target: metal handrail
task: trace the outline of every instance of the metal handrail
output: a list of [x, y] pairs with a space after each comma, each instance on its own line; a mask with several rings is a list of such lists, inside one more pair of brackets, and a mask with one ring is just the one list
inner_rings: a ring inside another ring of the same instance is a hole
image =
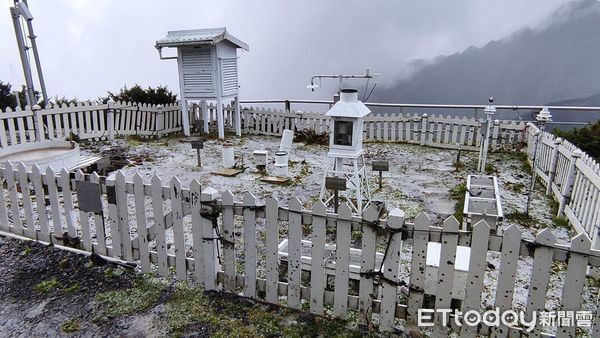
[[[416, 104], [394, 103], [372, 103], [366, 102], [365, 105], [375, 107], [402, 108], [437, 108], [460, 109], [484, 109], [487, 105], [466, 105], [444, 104]], [[495, 108], [505, 110], [539, 110], [545, 107], [551, 110], [568, 110], [591, 111], [596, 111], [600, 112], [600, 107], [570, 106], [553, 106], [531, 105], [496, 105]], [[283, 104], [287, 102], [291, 103], [310, 104], [326, 104], [330, 105], [334, 103], [333, 101], [325, 100], [284, 100], [268, 99], [266, 100], [240, 100], [240, 104], [251, 104], [262, 103], [275, 104], [279, 103]]]

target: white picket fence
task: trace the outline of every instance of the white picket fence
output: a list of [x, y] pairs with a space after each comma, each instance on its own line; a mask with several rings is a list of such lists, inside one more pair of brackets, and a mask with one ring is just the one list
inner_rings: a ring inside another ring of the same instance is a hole
[[28, 106], [23, 110], [17, 108], [14, 112], [9, 108], [4, 112], [0, 112], [0, 147], [4, 148], [30, 142], [68, 138], [74, 135], [81, 139], [112, 139], [116, 135], [134, 135], [158, 137], [181, 130], [181, 111], [178, 104], [162, 106], [122, 102], [103, 104], [83, 102], [76, 105], [53, 106], [46, 109], [32, 109]]
[[[382, 142], [403, 142], [438, 147], [455, 149], [460, 145], [462, 149], [471, 150], [478, 150], [485, 132], [485, 125], [473, 118], [422, 114], [397, 114], [371, 115], [366, 118], [364, 124], [364, 140]], [[295, 130], [313, 130], [316, 134], [329, 133], [330, 119], [322, 113], [300, 112], [249, 107], [241, 110], [242, 120], [242, 133], [249, 134], [281, 136], [284, 129]], [[511, 149], [517, 144], [525, 141], [524, 134], [525, 126], [524, 122], [510, 121], [501, 121], [495, 120], [493, 124], [490, 143], [491, 150], [497, 150], [507, 148]], [[230, 104], [224, 107], [225, 127], [233, 132], [234, 124], [234, 109]], [[207, 105], [210, 125], [216, 126], [216, 105]]]
[[[4, 148], [24, 143], [51, 139], [64, 139], [74, 135], [81, 139], [111, 139], [119, 135], [137, 135], [145, 137], [159, 137], [182, 130], [182, 119], [180, 106], [176, 104], [164, 106], [122, 102], [102, 104], [88, 102], [65, 106], [53, 106], [47, 109], [32, 110], [28, 107], [21, 110], [0, 112], [0, 147]], [[481, 145], [484, 128], [480, 122], [474, 118], [427, 115], [405, 114], [400, 113], [392, 115], [370, 116], [365, 119], [364, 140], [382, 142], [404, 142], [446, 148], [460, 148], [468, 150], [478, 150]], [[313, 130], [318, 134], [329, 133], [329, 118], [320, 113], [286, 111], [251, 107], [242, 109], [242, 133], [247, 134], [280, 136], [285, 129], [298, 130]], [[524, 141], [524, 123], [512, 121], [494, 121], [490, 142], [492, 150], [511, 148], [516, 144]], [[192, 105], [188, 113], [191, 125], [198, 130], [203, 130], [204, 126], [202, 107], [207, 110], [209, 130], [217, 130], [216, 106], [203, 104], [199, 106]], [[232, 105], [226, 105], [223, 110], [226, 130], [234, 131], [234, 109]]]
[[[156, 271], [162, 275], [169, 275], [172, 266], [179, 280], [194, 279], [209, 290], [221, 289], [275, 304], [301, 309], [305, 302], [312, 313], [323, 314], [330, 305], [336, 317], [347, 318], [350, 311], [356, 311], [361, 324], [377, 321], [380, 330], [387, 331], [395, 327], [397, 318], [416, 322], [417, 309], [430, 306], [441, 310], [456, 306], [464, 310], [483, 311], [491, 306], [505, 310], [521, 308], [531, 317], [533, 311], [547, 310], [547, 291], [550, 284], [561, 289], [562, 297], [555, 309], [565, 311], [582, 309], [582, 296], [591, 287], [584, 283], [587, 267], [600, 267], [600, 252], [590, 249], [591, 243], [585, 234], [576, 235], [569, 245], [558, 244], [549, 229], [541, 230], [533, 243], [523, 239], [517, 226], [508, 227], [502, 235], [495, 234], [483, 220], [470, 231], [461, 231], [454, 216], [445, 220], [442, 227], [433, 226], [426, 214], [419, 214], [413, 223], [406, 222], [402, 211], [394, 209], [382, 220], [374, 207], [365, 211], [362, 217], [354, 216], [347, 205], [341, 205], [338, 214], [329, 213], [320, 201], [307, 210], [297, 198], [287, 201], [287, 206], [271, 196], [261, 205], [250, 192], [238, 199], [229, 191], [221, 193], [194, 180], [189, 187], [183, 187], [176, 177], [166, 184], [156, 175], [148, 183], [138, 174], [128, 179], [120, 172], [108, 178], [63, 170], [58, 175], [50, 168], [43, 174], [35, 165], [29, 173], [25, 166], [10, 164], [0, 172], [5, 185], [0, 185], [0, 232], [77, 248], [105, 256], [139, 262], [143, 272]], [[458, 245], [470, 247], [470, 260], [461, 302], [456, 303], [457, 273], [455, 266]], [[462, 327], [451, 324], [463, 336], [495, 334], [500, 337], [519, 335], [523, 328]], [[439, 267], [432, 271], [425, 261], [429, 242], [441, 243]], [[527, 302], [518, 306], [514, 298], [519, 283], [527, 285]], [[591, 336], [600, 336], [600, 313], [593, 310]], [[288, 241], [287, 265], [280, 260], [278, 244], [285, 237]], [[558, 337], [572, 337], [575, 332], [575, 326], [554, 328]], [[78, 195], [78, 181], [89, 181], [86, 196]], [[361, 250], [358, 263], [350, 261], [351, 246]], [[351, 264], [359, 264], [359, 280], [350, 278]], [[435, 336], [446, 337], [448, 328], [437, 325], [434, 330]], [[80, 209], [82, 205], [94, 205], [95, 200], [102, 206], [94, 212]], [[382, 265], [376, 261], [376, 250], [386, 247]], [[483, 282], [491, 276], [497, 279], [484, 293]], [[489, 269], [488, 264], [491, 256], [499, 257], [499, 265]], [[307, 253], [302, 248], [302, 241], [312, 241]], [[325, 248], [335, 244], [335, 254], [326, 254]], [[310, 255], [310, 268], [303, 267], [302, 260]], [[562, 273], [562, 279], [549, 279]], [[333, 281], [327, 280], [328, 273], [333, 275]], [[559, 271], [552, 267], [561, 263]]]
[[593, 247], [599, 250], [600, 246], [599, 234], [600, 220], [600, 164], [595, 160], [568, 141], [563, 140], [548, 132], [540, 132], [539, 128], [532, 124], [527, 125], [527, 145], [528, 157], [532, 163], [535, 155], [535, 167], [536, 173], [546, 184], [546, 193], [553, 196], [559, 203], [558, 216], [566, 216], [570, 223], [578, 233], [585, 233], [592, 239]]

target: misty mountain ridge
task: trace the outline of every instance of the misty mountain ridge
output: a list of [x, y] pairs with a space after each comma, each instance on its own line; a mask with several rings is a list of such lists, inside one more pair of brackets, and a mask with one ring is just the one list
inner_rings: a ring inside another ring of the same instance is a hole
[[373, 95], [372, 102], [431, 103], [446, 104], [468, 104], [487, 103], [488, 96], [494, 96], [496, 104], [523, 105], [541, 105], [577, 98], [593, 97], [600, 92], [600, 9], [600, 2], [593, 0], [584, 0], [569, 3], [560, 7], [543, 23], [537, 27], [520, 30], [501, 40], [490, 42], [482, 47], [470, 47], [461, 52], [446, 56], [439, 56], [428, 62], [418, 61], [422, 66], [407, 79], [399, 81], [387, 88], [378, 88]]

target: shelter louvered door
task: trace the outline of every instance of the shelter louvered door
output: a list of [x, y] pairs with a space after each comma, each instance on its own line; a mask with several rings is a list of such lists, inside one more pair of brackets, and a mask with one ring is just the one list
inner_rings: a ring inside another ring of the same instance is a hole
[[221, 80], [222, 90], [223, 96], [228, 96], [237, 94], [238, 90], [237, 62], [237, 58], [224, 58], [220, 59], [221, 65]]
[[187, 98], [214, 96], [216, 91], [215, 78], [215, 66], [212, 55], [212, 48], [202, 47], [187, 47], [181, 49], [181, 68], [185, 93]]

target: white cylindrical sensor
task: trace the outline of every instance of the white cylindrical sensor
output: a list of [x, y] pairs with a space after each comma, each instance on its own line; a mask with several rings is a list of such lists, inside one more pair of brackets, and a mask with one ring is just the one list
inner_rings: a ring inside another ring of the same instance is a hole
[[288, 175], [288, 167], [287, 163], [283, 165], [281, 165], [275, 164], [274, 168], [274, 172], [273, 174], [277, 177], [287, 177]]
[[223, 163], [223, 167], [226, 168], [232, 168], [235, 166], [234, 151], [233, 145], [227, 143], [223, 145], [222, 149]]
[[275, 152], [275, 165], [280, 165], [278, 166], [286, 165], [287, 167], [288, 161], [288, 152], [284, 151], [279, 151]]

